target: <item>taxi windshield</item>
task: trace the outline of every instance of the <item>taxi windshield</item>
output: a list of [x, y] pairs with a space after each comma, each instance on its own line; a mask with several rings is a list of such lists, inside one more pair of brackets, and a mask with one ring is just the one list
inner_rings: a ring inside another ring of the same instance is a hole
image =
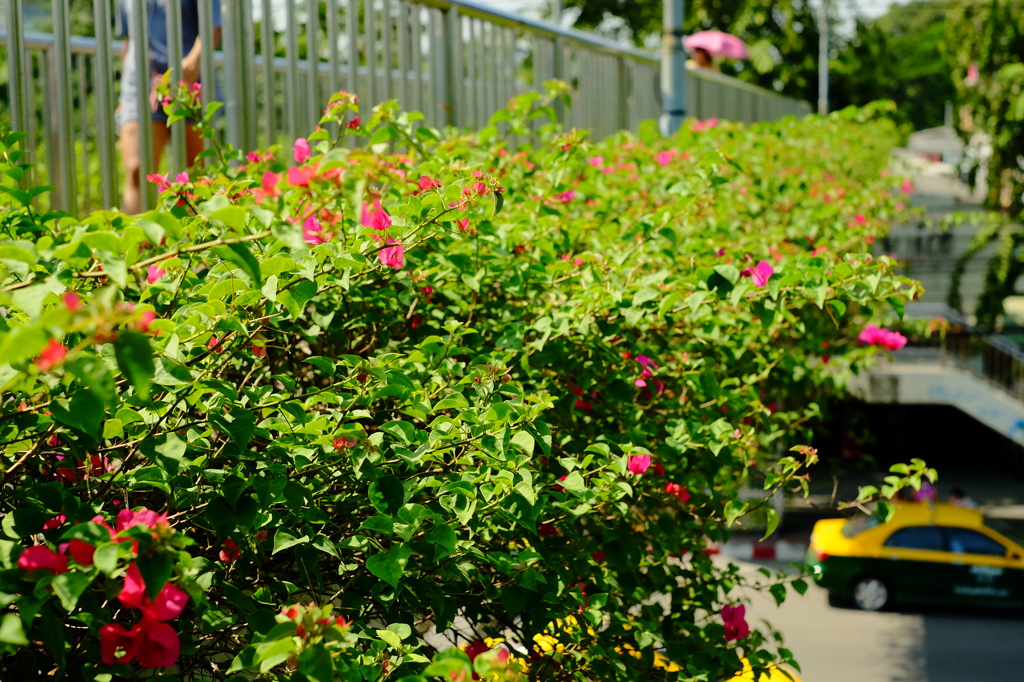
[[1024, 546], [1024, 520], [993, 518], [984, 517], [984, 524], [989, 528], [999, 533], [1019, 545]]
[[865, 515], [860, 515], [849, 520], [842, 528], [842, 534], [847, 538], [851, 538], [878, 525], [880, 521], [877, 516], [873, 515], [869, 516]]

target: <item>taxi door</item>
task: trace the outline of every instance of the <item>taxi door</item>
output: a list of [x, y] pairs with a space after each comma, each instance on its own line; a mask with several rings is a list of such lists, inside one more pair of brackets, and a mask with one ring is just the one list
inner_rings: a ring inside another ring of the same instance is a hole
[[984, 606], [1021, 606], [1022, 600], [1019, 584], [1019, 561], [1012, 559], [1008, 547], [995, 539], [979, 531], [961, 527], [942, 527], [949, 553], [949, 561], [944, 571], [942, 594], [951, 602]]
[[887, 560], [879, 563], [879, 568], [894, 590], [896, 601], [931, 601], [948, 578], [943, 575], [948, 561], [943, 534], [940, 528], [933, 526], [908, 526], [895, 530], [884, 542], [880, 552], [881, 558]]

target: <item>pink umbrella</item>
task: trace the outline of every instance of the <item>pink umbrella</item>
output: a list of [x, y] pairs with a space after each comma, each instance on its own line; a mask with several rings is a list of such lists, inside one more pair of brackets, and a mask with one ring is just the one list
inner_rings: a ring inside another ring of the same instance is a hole
[[739, 37], [719, 31], [710, 30], [696, 33], [686, 37], [683, 41], [683, 45], [689, 50], [701, 49], [705, 50], [714, 57], [722, 57], [730, 59], [749, 59], [749, 53], [746, 45]]

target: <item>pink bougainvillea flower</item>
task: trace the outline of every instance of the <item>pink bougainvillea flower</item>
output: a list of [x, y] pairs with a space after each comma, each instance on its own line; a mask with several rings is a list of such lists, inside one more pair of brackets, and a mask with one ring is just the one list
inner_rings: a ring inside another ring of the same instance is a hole
[[263, 157], [258, 152], [254, 151], [249, 151], [246, 156], [247, 160], [251, 163], [258, 163], [262, 161]]
[[350, 130], [356, 130], [360, 128], [361, 122], [359, 116], [355, 116], [346, 124], [346, 128]]
[[311, 215], [304, 221], [302, 231], [304, 242], [310, 246], [315, 246], [329, 241], [323, 233], [323, 227], [315, 216]]
[[67, 291], [62, 298], [66, 310], [73, 313], [83, 309], [82, 300], [79, 295], [71, 291]]
[[651, 456], [647, 454], [641, 454], [639, 455], [634, 455], [629, 457], [627, 464], [627, 470], [634, 475], [642, 475], [647, 471], [651, 464]]
[[67, 348], [61, 343], [55, 339], [51, 339], [46, 347], [34, 362], [42, 373], [48, 371], [60, 362], [67, 354]]
[[754, 282], [755, 286], [762, 287], [766, 286], [771, 275], [775, 272], [771, 264], [762, 259], [755, 267], [745, 269], [742, 274], [746, 276], [750, 276]]
[[40, 569], [50, 571], [55, 575], [67, 572], [68, 557], [42, 545], [26, 548], [20, 555], [17, 563], [18, 567], [28, 571]]
[[63, 513], [50, 519], [43, 524], [43, 530], [48, 530], [58, 528], [66, 523], [66, 517]]
[[553, 196], [553, 200], [560, 203], [565, 204], [569, 204], [575, 199], [576, 193], [574, 189], [569, 189], [569, 190]]
[[391, 218], [383, 208], [379, 199], [375, 199], [371, 207], [364, 203], [361, 210], [361, 224], [365, 227], [370, 227], [376, 230], [387, 230], [392, 226], [392, 222]]
[[635, 360], [642, 366], [641, 376], [634, 381], [635, 386], [646, 387], [647, 385], [645, 378], [653, 376], [652, 368], [657, 371], [658, 365], [652, 360], [646, 356], [641, 354], [636, 356]]
[[266, 197], [277, 197], [281, 195], [281, 191], [277, 186], [280, 182], [280, 175], [274, 173], [268, 170], [263, 175], [261, 181], [261, 188], [253, 191], [253, 195], [254, 199], [257, 203], [261, 203]]
[[159, 264], [152, 264], [147, 270], [147, 280], [150, 284], [154, 284], [166, 274], [166, 270], [162, 269]]
[[223, 549], [220, 550], [219, 555], [220, 560], [226, 563], [238, 559], [241, 555], [240, 548], [234, 540], [229, 538], [224, 541]]
[[655, 162], [664, 167], [670, 164], [677, 153], [674, 148], [658, 153], [655, 157]]
[[298, 138], [293, 145], [293, 155], [294, 161], [298, 164], [303, 164], [310, 158], [311, 154], [310, 146], [305, 138]]
[[470, 221], [468, 217], [467, 217], [456, 220], [458, 228], [460, 232], [464, 232], [468, 230]]
[[[68, 543], [70, 556], [78, 563], [82, 565], [92, 565], [94, 554], [96, 550], [95, 546], [82, 540], [74, 539]], [[109, 533], [111, 539], [113, 539], [115, 534], [114, 530], [106, 521], [103, 516], [97, 515], [91, 521], [105, 528]]]
[[188, 601], [188, 595], [170, 582], [166, 583], [155, 600], [150, 600], [146, 592], [145, 583], [137, 566], [134, 562], [129, 567], [125, 576], [123, 588], [117, 597], [125, 608], [137, 608], [141, 610], [146, 618], [158, 621], [164, 621], [174, 619], [181, 613]]
[[177, 175], [175, 181], [178, 183], [184, 184], [190, 182], [190, 178], [187, 172], [183, 171]]
[[418, 186], [420, 191], [427, 191], [433, 189], [441, 188], [441, 182], [438, 180], [425, 175], [421, 175], [418, 181]]
[[864, 328], [858, 336], [859, 341], [867, 345], [876, 345], [880, 339], [887, 331], [873, 324]]
[[388, 236], [387, 243], [391, 245], [381, 249], [378, 253], [379, 260], [384, 265], [396, 269], [401, 269], [404, 265], [404, 246], [394, 238]]
[[971, 62], [968, 68], [964, 82], [964, 86], [971, 88], [977, 86], [980, 78], [979, 70], [977, 62]]
[[595, 167], [601, 167], [604, 163], [604, 156], [595, 156], [593, 157], [589, 157], [587, 161], [590, 166]]
[[303, 166], [301, 167], [290, 167], [288, 170], [287, 180], [290, 185], [296, 187], [309, 187], [310, 182], [316, 175], [316, 166]]
[[169, 178], [169, 174], [148, 174], [146, 177], [147, 181], [156, 185], [159, 193], [170, 187]]
[[133, 639], [135, 644], [133, 653], [140, 666], [144, 668], [162, 668], [174, 666], [180, 653], [180, 642], [177, 634], [173, 628], [165, 623], [149, 619], [144, 617], [129, 633], [129, 637]]
[[133, 325], [134, 330], [139, 332], [145, 334], [150, 332], [150, 324], [156, 319], [156, 315], [154, 311], [148, 310], [141, 313], [138, 320]]
[[908, 180], [904, 180], [901, 185], [901, 192], [905, 194], [909, 194], [914, 193], [915, 187], [912, 181]]
[[115, 525], [115, 532], [119, 533], [127, 529], [138, 525], [142, 525], [150, 529], [166, 528], [170, 527], [168, 522], [166, 513], [160, 514], [148, 509], [144, 508], [137, 511], [126, 509], [121, 510], [118, 514]]
[[736, 607], [728, 606], [723, 607], [721, 614], [723, 619], [725, 632], [724, 633], [726, 641], [731, 641], [744, 638], [749, 635], [749, 627], [745, 620], [745, 606], [741, 605]]
[[858, 213], [854, 217], [854, 219], [857, 224], [862, 226], [866, 224], [866, 219], [863, 215]]
[[212, 352], [222, 352], [226, 349], [222, 344], [222, 339], [216, 336], [212, 336], [206, 345], [207, 349]]
[[869, 325], [863, 329], [858, 338], [863, 344], [881, 346], [891, 350], [898, 350], [906, 345], [907, 341], [906, 337], [898, 332], [878, 327], [875, 325]]

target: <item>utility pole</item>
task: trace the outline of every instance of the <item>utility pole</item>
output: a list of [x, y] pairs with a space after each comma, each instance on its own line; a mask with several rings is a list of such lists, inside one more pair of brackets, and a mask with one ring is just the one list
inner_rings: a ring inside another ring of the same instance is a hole
[[661, 89], [662, 111], [660, 119], [660, 128], [663, 136], [671, 136], [678, 130], [685, 116], [685, 96], [686, 56], [683, 44], [684, 0], [663, 0], [663, 31], [661, 55]]
[[828, 0], [821, 0], [822, 4], [818, 18], [819, 30], [819, 84], [818, 113], [825, 116], [828, 112], [829, 58], [828, 49], [829, 43]]

